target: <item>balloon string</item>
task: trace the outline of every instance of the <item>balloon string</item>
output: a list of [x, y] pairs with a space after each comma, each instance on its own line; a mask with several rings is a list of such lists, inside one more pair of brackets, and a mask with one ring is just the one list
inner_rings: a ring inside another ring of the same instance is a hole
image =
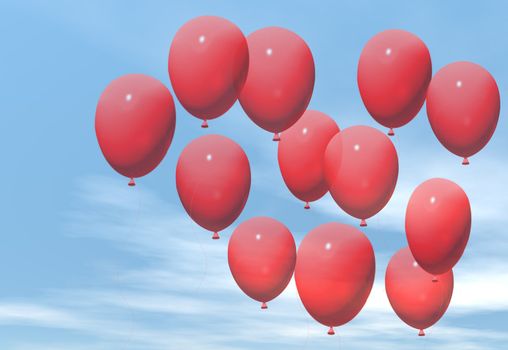
[[[136, 193], [137, 199], [137, 207], [135, 216], [136, 216], [135, 222], [135, 226], [133, 227], [139, 228], [140, 224], [142, 207], [141, 199], [141, 195], [138, 190]], [[130, 313], [131, 320], [132, 322], [132, 318], [135, 317], [135, 312], [134, 307]], [[135, 332], [130, 332], [132, 333], [132, 337], [134, 338], [134, 336]], [[135, 231], [134, 234], [136, 234]]]
[[426, 336], [422, 338], [424, 338], [423, 343], [424, 341], [424, 350], [426, 350], [428, 347], [428, 336], [426, 335]]
[[308, 319], [306, 319], [306, 335], [304, 343], [304, 350], [307, 350], [309, 341], [310, 333], [310, 324]]
[[308, 349], [309, 335], [310, 330], [309, 329], [309, 323], [307, 319], [306, 322], [306, 335], [303, 343], [302, 350], [306, 350]]
[[[133, 189], [128, 192], [132, 192], [135, 197], [134, 202], [135, 206], [134, 207], [134, 216], [133, 214], [134, 219], [131, 223], [130, 228], [130, 235], [132, 236], [136, 234], [136, 230], [139, 226], [141, 207], [141, 201], [139, 191], [133, 192], [137, 190]], [[126, 301], [126, 297], [121, 297], [125, 306], [127, 317], [127, 321], [132, 322], [134, 318], [135, 314], [134, 308], [128, 308]], [[134, 341], [134, 332], [129, 332], [131, 335], [127, 337], [132, 341]], [[120, 282], [120, 276], [121, 272], [119, 268], [117, 278]], [[121, 295], [123, 293], [118, 293]]]
[[[305, 340], [303, 346], [303, 350], [307, 350], [310, 337], [310, 324], [308, 316], [306, 319], [306, 333]], [[297, 300], [297, 301], [300, 306], [301, 313], [302, 311], [304, 315], [307, 313], [298, 297]]]
[[208, 259], [206, 251], [201, 241], [198, 236], [198, 240], [197, 240], [200, 250], [202, 254], [203, 267], [202, 268], [202, 274], [201, 278], [199, 282], [196, 286], [194, 290], [194, 294], [200, 291], [204, 285], [204, 283], [208, 274]]

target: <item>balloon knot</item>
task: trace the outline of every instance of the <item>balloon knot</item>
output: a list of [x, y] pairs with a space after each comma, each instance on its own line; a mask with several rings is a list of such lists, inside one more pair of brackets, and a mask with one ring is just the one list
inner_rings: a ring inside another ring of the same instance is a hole
[[278, 142], [279, 140], [280, 142], [280, 137], [279, 133], [274, 133], [273, 140], [274, 141]]
[[307, 201], [304, 207], [304, 209], [310, 209], [309, 201], [308, 203]]
[[362, 219], [360, 223], [361, 228], [362, 227], [366, 227], [367, 225], [367, 223], [365, 219]]
[[425, 336], [424, 330], [422, 329], [420, 329], [418, 335], [419, 336]]
[[389, 132], [388, 130], [388, 136], [394, 136], [395, 134], [393, 128], [390, 128]]
[[129, 182], [128, 185], [129, 186], [133, 187], [134, 186], [136, 185], [134, 178], [131, 177]]
[[212, 239], [216, 240], [220, 239], [220, 237], [218, 233], [219, 232], [214, 232], [212, 238]]
[[433, 276], [432, 281], [433, 282], [435, 283], [438, 282], [438, 278], [435, 276]]
[[335, 335], [335, 333], [333, 327], [330, 326], [330, 327], [327, 333], [329, 335]]
[[201, 127], [204, 128], [208, 128], [208, 124], [206, 119], [205, 119], [202, 124]]
[[470, 164], [468, 158], [466, 157], [464, 157], [462, 164], [463, 165], [469, 165]]
[[266, 303], [264, 302], [262, 302], [261, 307], [261, 309], [267, 309], [268, 307]]

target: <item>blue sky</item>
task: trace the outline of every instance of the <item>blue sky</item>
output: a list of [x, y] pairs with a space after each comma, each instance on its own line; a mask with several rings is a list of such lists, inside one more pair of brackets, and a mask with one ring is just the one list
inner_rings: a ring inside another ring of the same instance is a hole
[[[0, 143], [2, 158], [0, 207], [1, 219], [0, 270], [0, 348], [20, 350], [213, 349], [432, 349], [502, 349], [508, 341], [508, 238], [506, 234], [508, 197], [504, 182], [507, 171], [508, 128], [503, 106], [497, 130], [487, 147], [471, 159], [471, 167], [461, 167], [459, 158], [448, 153], [434, 137], [423, 111], [393, 139], [399, 154], [400, 174], [395, 196], [385, 209], [370, 221], [365, 231], [375, 247], [377, 263], [376, 285], [364, 310], [348, 325], [338, 328], [336, 337], [325, 336], [325, 329], [308, 316], [298, 300], [293, 282], [265, 313], [235, 286], [226, 262], [226, 246], [231, 227], [218, 242], [188, 218], [178, 200], [174, 178], [177, 155], [190, 140], [206, 133], [223, 133], [238, 142], [249, 156], [253, 174], [251, 195], [243, 213], [233, 226], [254, 215], [271, 215], [288, 225], [298, 242], [312, 228], [329, 220], [355, 224], [327, 195], [307, 212], [285, 187], [277, 167], [276, 148], [270, 134], [257, 128], [243, 113], [238, 104], [205, 130], [177, 104], [177, 126], [173, 144], [161, 165], [132, 188], [105, 163], [94, 136], [94, 111], [101, 90], [113, 79], [125, 73], [146, 73], [168, 84], [167, 56], [172, 36], [185, 21], [202, 14], [220, 15], [233, 21], [247, 34], [264, 26], [279, 25], [301, 34], [313, 52], [316, 65], [316, 84], [310, 107], [331, 115], [342, 129], [359, 123], [378, 127], [363, 108], [356, 84], [356, 65], [362, 46], [374, 33], [391, 28], [407, 29], [421, 37], [430, 49], [434, 71], [455, 60], [469, 60], [485, 66], [498, 81], [502, 101], [508, 88], [506, 3], [501, 1], [479, 2], [450, 1], [395, 1], [385, 4], [362, 1], [305, 2], [159, 1], [13, 2], [0, 3], [0, 84], [2, 132]], [[405, 244], [403, 211], [413, 188], [423, 181], [438, 176], [456, 181], [468, 192], [473, 210], [471, 240], [463, 258], [455, 268], [455, 292], [447, 315], [422, 338], [393, 314], [384, 295], [383, 276], [389, 257]]]

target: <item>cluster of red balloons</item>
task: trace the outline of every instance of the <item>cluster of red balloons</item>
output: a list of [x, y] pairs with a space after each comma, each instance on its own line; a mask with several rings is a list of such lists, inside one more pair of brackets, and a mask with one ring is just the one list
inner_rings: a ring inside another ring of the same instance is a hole
[[[450, 151], [464, 158], [462, 164], [469, 164], [468, 158], [483, 148], [490, 139], [499, 119], [500, 101], [499, 93], [495, 80], [486, 70], [475, 64], [467, 62], [458, 62], [447, 65], [433, 77], [429, 51], [424, 43], [416, 35], [400, 30], [388, 30], [374, 36], [365, 46], [361, 54], [358, 66], [358, 86], [363, 101], [368, 111], [377, 122], [390, 128], [389, 135], [394, 135], [393, 128], [400, 127], [413, 120], [426, 100], [429, 122], [438, 140]], [[424, 335], [424, 330], [438, 321], [445, 312], [450, 302], [453, 289], [453, 268], [463, 254], [471, 230], [471, 209], [467, 195], [458, 185], [449, 180], [436, 178], [424, 182], [415, 189], [408, 203], [405, 219], [405, 228], [408, 246], [394, 255], [390, 261], [385, 276], [386, 291], [390, 302], [397, 315], [406, 323], [420, 330], [419, 335]]]
[[462, 188], [450, 180], [435, 178], [426, 181], [418, 186], [411, 195], [406, 211], [405, 220], [405, 227], [407, 239], [409, 246], [396, 253], [390, 260], [385, 277], [386, 292], [389, 300], [397, 315], [409, 325], [420, 330], [419, 335], [424, 336], [424, 329], [429, 327], [438, 321], [446, 311], [450, 302], [453, 290], [453, 274], [452, 269], [461, 257], [468, 241], [471, 227], [471, 210], [468, 198]]
[[421, 39], [411, 33], [401, 30], [387, 30], [374, 36], [364, 47], [359, 60], [357, 78], [360, 93], [365, 106], [372, 117], [380, 124], [390, 128], [389, 135], [394, 135], [393, 128], [401, 127], [413, 119], [426, 101], [428, 119], [437, 138], [449, 151], [463, 158], [463, 165], [469, 165], [468, 158], [478, 152], [487, 144], [494, 132], [498, 121], [500, 110], [500, 96], [496, 82], [487, 70], [476, 64], [469, 62], [455, 62], [443, 67], [433, 78], [431, 60], [429, 50]]
[[[273, 134], [273, 140], [278, 142], [278, 161], [283, 180], [293, 195], [305, 203], [305, 209], [328, 192], [340, 208], [360, 221], [360, 226], [386, 206], [395, 189], [399, 170], [398, 152], [388, 136], [372, 127], [354, 126], [341, 130], [332, 118], [321, 112], [307, 109], [314, 88], [315, 72], [313, 56], [305, 41], [293, 32], [279, 27], [263, 28], [245, 37], [237, 26], [224, 18], [206, 16], [193, 19], [179, 29], [171, 45], [168, 62], [169, 77], [178, 100], [189, 113], [202, 120], [202, 127], [208, 127], [208, 121], [223, 115], [238, 100], [247, 115], [254, 123]], [[358, 228], [338, 223], [322, 224], [307, 234], [297, 250], [293, 235], [284, 224], [270, 217], [254, 217], [238, 225], [229, 240], [228, 259], [231, 272], [241, 291], [262, 304], [263, 309], [286, 288], [293, 275], [301, 301], [311, 316], [334, 332], [333, 328], [349, 322], [360, 312], [369, 297], [375, 277], [375, 254], [369, 239]], [[389, 30], [374, 36], [364, 47], [358, 63], [358, 87], [367, 110], [376, 121], [390, 129], [388, 135], [414, 118], [426, 100], [429, 120], [438, 139], [446, 148], [465, 159], [478, 152], [492, 136], [499, 116], [500, 100], [496, 83], [487, 71], [473, 63], [459, 62], [446, 66], [433, 77], [429, 50], [417, 36], [401, 30]], [[457, 185], [447, 179], [429, 179], [416, 188], [408, 203], [405, 217], [408, 246], [394, 255], [388, 264], [385, 279], [388, 298], [397, 316], [420, 332], [437, 322], [447, 309], [453, 290], [453, 268], [463, 254], [471, 230], [471, 210], [467, 194]], [[101, 95], [96, 112], [96, 133], [101, 150], [111, 166], [134, 184], [134, 179], [146, 175], [162, 161], [171, 143], [175, 126], [175, 106], [169, 90], [158, 80], [144, 75], [134, 74], [121, 77], [111, 83]], [[248, 199], [251, 181], [250, 161], [240, 145], [227, 137], [211, 134], [194, 139], [181, 153], [176, 168], [176, 186], [182, 205], [193, 220], [219, 239], [218, 232], [230, 226], [240, 215]]]

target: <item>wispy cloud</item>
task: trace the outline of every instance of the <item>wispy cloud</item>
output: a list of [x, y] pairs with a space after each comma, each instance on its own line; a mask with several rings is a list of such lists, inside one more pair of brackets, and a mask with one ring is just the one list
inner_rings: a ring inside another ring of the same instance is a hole
[[[68, 222], [69, 234], [83, 238], [107, 240], [129, 253], [143, 259], [142, 267], [120, 266], [112, 272], [110, 267], [101, 269], [99, 265], [97, 273], [107, 274], [110, 281], [107, 286], [82, 289], [60, 289], [48, 291], [39, 303], [18, 301], [0, 304], [0, 322], [5, 324], [70, 329], [96, 337], [97, 350], [106, 343], [112, 349], [203, 349], [234, 349], [241, 343], [245, 349], [258, 348], [263, 344], [301, 348], [333, 348], [343, 343], [352, 349], [384, 349], [388, 346], [395, 349], [418, 349], [423, 345], [420, 340], [416, 341], [415, 332], [399, 320], [391, 310], [384, 291], [383, 275], [379, 274], [366, 307], [354, 321], [338, 330], [339, 335], [335, 338], [326, 336], [324, 327], [316, 323], [305, 311], [298, 298], [293, 280], [281, 296], [270, 304], [268, 311], [261, 311], [258, 304], [247, 297], [236, 287], [230, 275], [226, 260], [227, 240], [213, 241], [185, 215], [181, 209], [166, 202], [148, 190], [140, 187], [134, 190], [115, 180], [91, 176], [84, 181], [76, 193], [80, 204], [69, 213]], [[459, 277], [449, 314], [459, 316], [492, 310], [491, 304], [498, 310], [508, 310], [506, 274], [496, 271], [488, 274], [472, 269]], [[430, 343], [437, 342], [448, 349], [486, 349], [478, 339], [479, 332], [448, 325], [444, 319], [441, 324], [429, 331]], [[481, 337], [487, 337], [493, 342], [505, 342], [508, 338], [502, 331], [481, 331]], [[79, 345], [67, 344], [48, 344], [48, 348], [80, 349]], [[490, 303], [484, 300], [485, 287], [496, 292], [490, 292]], [[22, 342], [26, 349], [36, 348], [28, 342]]]
[[81, 324], [79, 319], [75, 318], [73, 314], [65, 311], [50, 307], [36, 304], [11, 302], [11, 303], [4, 302], [0, 304], [0, 323], [7, 324], [19, 324], [48, 327], [65, 328], [78, 328]]
[[[407, 204], [412, 193], [419, 184], [431, 178], [438, 177], [448, 178], [461, 186], [467, 194], [470, 200], [473, 216], [473, 233], [492, 229], [508, 223], [508, 218], [503, 213], [508, 204], [508, 196], [500, 195], [499, 180], [508, 169], [505, 163], [500, 159], [482, 158], [472, 160], [471, 166], [461, 166], [458, 160], [454, 162], [448, 158], [433, 158], [431, 162], [419, 162], [404, 158], [405, 164], [411, 164], [409, 174], [407, 167], [401, 168], [395, 192], [385, 208], [371, 219], [377, 227], [394, 232], [404, 232], [404, 217]], [[326, 214], [344, 216], [348, 220], [357, 222], [347, 217], [328, 194], [313, 206]], [[501, 230], [495, 229], [493, 233], [502, 234]], [[423, 158], [416, 155], [411, 155], [411, 158]], [[399, 155], [408, 156], [399, 151]]]

